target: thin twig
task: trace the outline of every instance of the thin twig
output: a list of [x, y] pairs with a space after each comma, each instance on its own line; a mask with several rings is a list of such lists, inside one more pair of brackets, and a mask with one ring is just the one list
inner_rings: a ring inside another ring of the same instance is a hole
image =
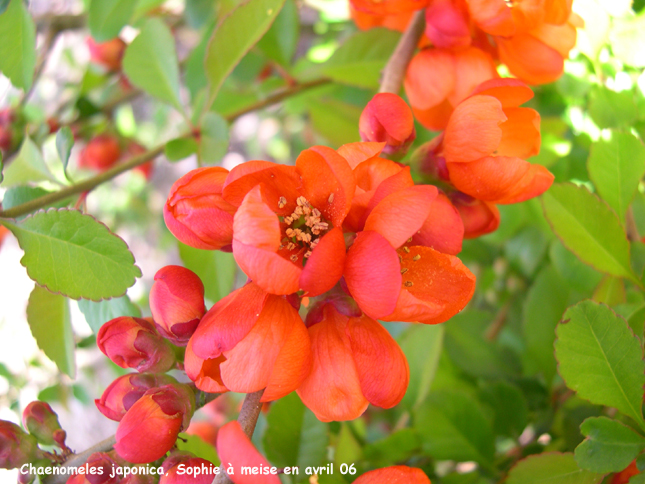
[[399, 94], [407, 68], [417, 47], [419, 41], [425, 29], [425, 8], [416, 12], [384, 69], [381, 82], [380, 92], [386, 92]]

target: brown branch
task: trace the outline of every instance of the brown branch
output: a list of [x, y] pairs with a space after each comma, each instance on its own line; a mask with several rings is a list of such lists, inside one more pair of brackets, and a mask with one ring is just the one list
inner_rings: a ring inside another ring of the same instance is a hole
[[[238, 417], [238, 421], [242, 429], [249, 439], [252, 438], [262, 406], [261, 399], [264, 392], [264, 389], [257, 392], [247, 394], [244, 400], [242, 408]], [[233, 484], [225, 472], [226, 463], [222, 462], [220, 466], [220, 472], [214, 479], [212, 484]]]
[[403, 34], [396, 48], [385, 67], [383, 73], [379, 92], [386, 92], [399, 94], [407, 68], [411, 60], [425, 28], [425, 8], [416, 12], [406, 30]]

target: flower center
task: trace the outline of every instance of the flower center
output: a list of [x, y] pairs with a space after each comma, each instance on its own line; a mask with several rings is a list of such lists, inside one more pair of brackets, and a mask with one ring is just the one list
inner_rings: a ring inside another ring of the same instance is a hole
[[[410, 277], [412, 275], [415, 263], [421, 259], [421, 255], [417, 253], [418, 254], [413, 255], [410, 250], [409, 246], [403, 246], [397, 251], [401, 267], [402, 281], [402, 285], [408, 288], [414, 286], [414, 284]], [[410, 239], [406, 242], [410, 243], [413, 239]]]
[[[303, 258], [309, 258], [313, 250], [319, 242], [321, 237], [329, 228], [329, 223], [324, 220], [320, 211], [312, 206], [305, 197], [301, 196], [296, 199], [296, 206], [294, 212], [290, 215], [282, 219], [284, 225], [284, 237], [281, 242], [279, 250], [286, 250], [292, 254], [288, 257], [294, 262], [297, 262], [300, 256], [300, 253], [304, 251]], [[287, 201], [285, 197], [280, 197], [278, 204], [279, 208], [285, 208]]]

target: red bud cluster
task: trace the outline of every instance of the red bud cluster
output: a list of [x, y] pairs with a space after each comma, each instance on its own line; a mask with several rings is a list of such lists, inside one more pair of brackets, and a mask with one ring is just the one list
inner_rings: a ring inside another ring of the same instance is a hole
[[100, 171], [104, 171], [112, 167], [119, 159], [121, 155], [121, 148], [118, 141], [114, 136], [107, 134], [103, 134], [95, 137], [89, 141], [79, 155], [78, 163], [79, 167], [89, 169]]
[[22, 417], [24, 427], [41, 443], [47, 445], [56, 445], [62, 449], [66, 449], [65, 441], [66, 437], [66, 433], [61, 427], [56, 414], [48, 403], [37, 401], [33, 401], [24, 409]]
[[36, 437], [26, 433], [16, 424], [6, 421], [0, 420], [0, 468], [8, 469], [16, 468], [28, 463], [33, 462], [42, 456], [42, 452], [38, 449]]

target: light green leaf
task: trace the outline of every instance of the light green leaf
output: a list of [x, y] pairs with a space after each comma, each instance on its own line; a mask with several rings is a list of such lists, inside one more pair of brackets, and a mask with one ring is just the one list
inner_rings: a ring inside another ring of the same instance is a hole
[[600, 282], [602, 278], [602, 274], [582, 262], [557, 239], [551, 242], [549, 254], [552, 263], [558, 273], [572, 289], [586, 294], [593, 290]]
[[112, 319], [123, 316], [141, 317], [141, 312], [137, 305], [132, 303], [129, 297], [126, 295], [121, 297], [111, 299], [98, 302], [91, 301], [86, 299], [82, 299], [78, 301], [78, 306], [83, 315], [94, 333], [98, 333], [102, 325]]
[[588, 109], [589, 114], [598, 127], [603, 128], [612, 128], [629, 126], [635, 122], [638, 117], [638, 112], [633, 93], [630, 91], [615, 92], [605, 87], [597, 86], [591, 91]]
[[83, 298], [94, 300], [99, 300], [123, 295], [128, 287], [133, 285], [136, 277], [141, 277], [141, 271], [134, 264], [134, 258], [124, 241], [95, 219], [78, 211], [62, 209], [41, 211], [17, 223], [0, 220], [16, 237], [25, 254], [21, 260], [21, 264], [26, 267], [29, 277], [53, 292], [60, 293], [74, 299]]
[[602, 480], [605, 474], [598, 474], [585, 470], [580, 469], [576, 463], [572, 453], [543, 453], [536, 455], [530, 456], [518, 462], [509, 472], [508, 478], [506, 479], [505, 484], [599, 484]]
[[53, 176], [46, 165], [39, 148], [29, 137], [25, 137], [18, 155], [4, 171], [4, 175], [3, 186], [8, 187], [26, 183], [28, 182], [51, 181]]
[[11, 0], [0, 0], [0, 15], [4, 13], [9, 5], [10, 1]]
[[22, 0], [11, 0], [5, 12], [0, 15], [0, 39], [0, 70], [11, 82], [15, 87], [28, 90], [32, 85], [36, 61], [36, 27], [28, 10]]
[[[23, 186], [16, 186], [8, 189], [5, 193], [2, 201], [3, 207], [5, 210], [33, 200], [45, 195], [52, 193], [52, 192], [39, 187]], [[48, 208], [51, 206], [58, 208], [64, 207], [69, 203], [70, 199], [60, 201], [43, 208]], [[17, 217], [19, 219], [25, 217]]]
[[584, 301], [568, 309], [556, 330], [555, 354], [559, 364], [559, 371], [568, 387], [576, 391], [580, 397], [588, 400], [595, 404], [604, 405], [617, 408], [643, 426], [643, 421], [641, 409], [645, 381], [643, 355], [640, 343], [624, 320], [606, 306], [590, 301]]
[[46, 289], [36, 285], [29, 298], [27, 309], [27, 319], [32, 333], [39, 347], [57, 366], [59, 370], [74, 379], [76, 370], [74, 355], [75, 344], [71, 325], [68, 300], [63, 296], [51, 293]]
[[137, 0], [135, 10], [133, 16], [134, 19], [137, 19], [143, 16], [150, 11], [158, 7], [163, 4], [167, 0]]
[[198, 155], [202, 165], [213, 165], [219, 163], [226, 153], [229, 145], [229, 132], [228, 123], [219, 114], [212, 112], [208, 112], [203, 118]]
[[131, 83], [153, 96], [172, 105], [178, 110], [182, 109], [179, 93], [179, 70], [174, 39], [169, 29], [161, 20], [152, 18], [146, 21], [140, 33], [126, 49], [123, 61], [123, 70]]
[[614, 210], [624, 224], [625, 220], [625, 214], [636, 192], [639, 183], [645, 172], [645, 147], [633, 134], [613, 132], [610, 140], [600, 140], [592, 145], [588, 162], [589, 175], [599, 194]]
[[74, 145], [74, 139], [73, 134], [70, 128], [66, 126], [62, 128], [57, 132], [55, 142], [56, 140], [56, 146], [59, 157], [63, 165], [66, 176], [68, 163], [72, 148]]
[[556, 362], [553, 357], [553, 346], [555, 338], [555, 329], [563, 314], [567, 308], [570, 291], [568, 285], [550, 265], [539, 273], [529, 291], [524, 303], [523, 310], [522, 327], [524, 340], [526, 345], [526, 357], [533, 365], [527, 365], [529, 374], [542, 372], [546, 382], [550, 384], [556, 373]]
[[626, 277], [641, 285], [631, 269], [629, 242], [617, 216], [609, 207], [584, 187], [578, 187], [572, 184], [555, 184], [542, 197], [545, 214], [553, 230], [560, 238], [565, 246], [574, 253], [584, 262], [601, 271], [619, 277]]
[[184, 159], [196, 153], [199, 147], [198, 143], [194, 138], [190, 137], [191, 138], [176, 138], [166, 143], [164, 152], [169, 161], [174, 162]]
[[424, 401], [428, 394], [435, 375], [442, 349], [445, 329], [444, 325], [412, 325], [398, 339], [401, 348], [405, 354], [410, 368], [410, 379], [408, 388], [401, 403], [409, 409], [415, 409]]
[[421, 439], [424, 451], [437, 460], [474, 461], [486, 466], [490, 466], [495, 452], [494, 438], [490, 423], [476, 401], [469, 394], [453, 391], [432, 392], [428, 399], [417, 411], [415, 415], [415, 427]]
[[211, 444], [205, 441], [199, 436], [182, 433], [180, 433], [176, 443], [178, 450], [183, 451], [192, 452], [196, 456], [206, 460], [216, 465], [219, 465], [220, 461], [214, 446]]
[[618, 472], [627, 467], [645, 447], [645, 439], [628, 427], [618, 421], [603, 417], [593, 417], [585, 420], [579, 429], [586, 438], [575, 450], [575, 460], [581, 468], [597, 473]]
[[232, 254], [219, 251], [214, 251], [197, 249], [178, 242], [180, 257], [186, 268], [190, 269], [198, 275], [204, 284], [206, 298], [213, 302], [217, 302], [231, 291], [233, 284], [237, 266]]
[[286, 67], [290, 65], [292, 59], [295, 53], [298, 41], [300, 24], [298, 9], [295, 0], [286, 0], [284, 6], [271, 27], [258, 43], [258, 48], [269, 58]]
[[267, 417], [267, 427], [264, 434], [263, 445], [269, 460], [278, 467], [297, 466], [303, 469], [308, 466], [319, 466], [324, 464], [329, 437], [327, 424], [319, 421], [311, 411], [305, 407], [295, 392], [273, 404]]
[[132, 0], [93, 0], [90, 5], [88, 15], [88, 23], [91, 35], [97, 42], [104, 42], [112, 39], [118, 36], [121, 30], [131, 19], [135, 9], [137, 2]]
[[358, 131], [358, 122], [362, 111], [359, 107], [352, 105], [333, 99], [309, 99], [307, 105], [314, 130], [323, 136], [334, 145], [339, 146], [348, 143], [354, 142], [360, 139]]
[[206, 75], [209, 81], [209, 92], [207, 106], [212, 105], [224, 81], [242, 59], [267, 31], [279, 13], [284, 4], [285, 0], [249, 0], [237, 7], [219, 23], [210, 41], [207, 51], [205, 62]]
[[592, 299], [597, 302], [603, 303], [612, 307], [626, 302], [626, 298], [625, 285], [623, 279], [610, 276], [605, 276], [593, 293]]
[[362, 32], [356, 33], [345, 42], [323, 66], [323, 74], [341, 83], [372, 89], [378, 89], [381, 72], [394, 50], [400, 37], [400, 33], [382, 28], [377, 28]]

